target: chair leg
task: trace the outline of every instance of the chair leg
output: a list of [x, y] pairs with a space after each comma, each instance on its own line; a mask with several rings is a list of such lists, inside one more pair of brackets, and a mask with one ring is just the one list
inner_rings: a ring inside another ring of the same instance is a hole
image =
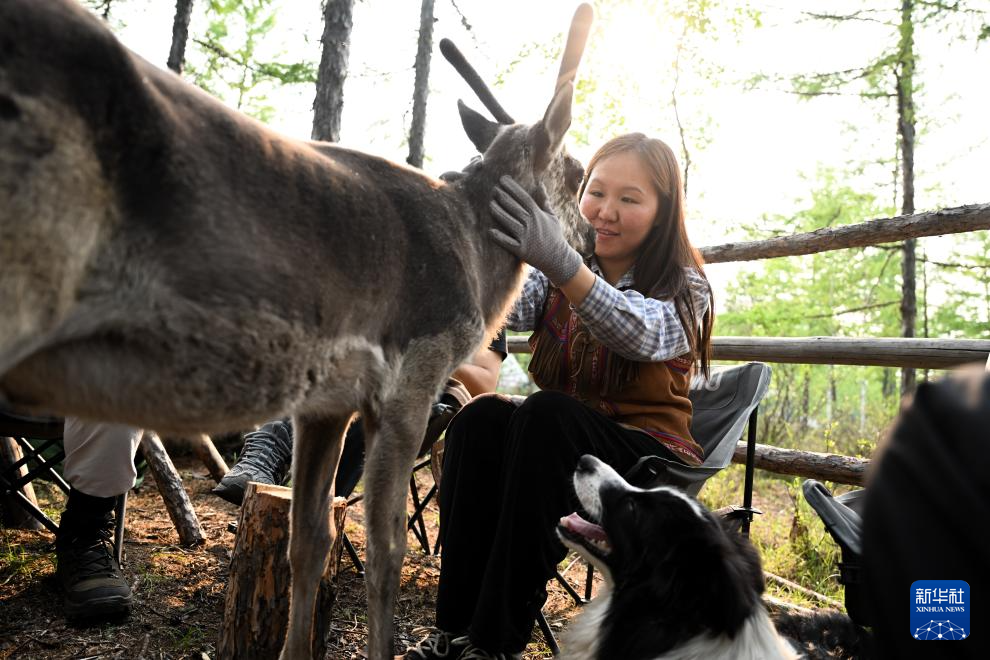
[[747, 432], [747, 447], [743, 503], [744, 516], [741, 529], [743, 535], [749, 537], [750, 523], [752, 519], [752, 500], [755, 463], [755, 450], [758, 416], [758, 405], [752, 412], [749, 418]]
[[115, 505], [115, 520], [114, 539], [113, 543], [115, 556], [119, 567], [123, 565], [123, 540], [128, 493], [126, 492], [116, 498], [118, 499]]
[[422, 515], [422, 510], [425, 505], [426, 500], [420, 502], [418, 487], [415, 480], [415, 474], [410, 474], [410, 493], [412, 497], [414, 508], [414, 513], [408, 518], [407, 525], [407, 529], [412, 531], [422, 547], [424, 554], [430, 554], [429, 542]]
[[365, 568], [354, 547], [345, 533], [341, 532], [343, 546], [351, 560], [359, 576], [363, 577], [365, 573]]
[[592, 594], [593, 581], [594, 573], [594, 567], [590, 562], [587, 566], [587, 571], [586, 576], [584, 600], [587, 602], [591, 600]]
[[573, 599], [577, 605], [582, 605], [586, 602], [569, 583], [559, 572], [555, 572], [555, 578]]
[[540, 610], [537, 615], [536, 621], [545, 638], [545, 642], [555, 657], [560, 655], [560, 648], [552, 632], [545, 616], [542, 610]]
[[[10, 489], [8, 494], [18, 500], [25, 511], [37, 520], [49, 530], [53, 534], [57, 532], [58, 526], [42, 511], [19, 490]], [[9, 490], [4, 479], [3, 484], [4, 491]]]
[[439, 557], [441, 549], [441, 539], [439, 534], [438, 534], [435, 545], [434, 544], [433, 555]]

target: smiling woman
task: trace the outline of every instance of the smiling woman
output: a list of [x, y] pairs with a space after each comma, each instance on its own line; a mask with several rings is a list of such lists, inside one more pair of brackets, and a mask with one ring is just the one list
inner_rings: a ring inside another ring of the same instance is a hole
[[585, 260], [563, 240], [559, 222], [510, 177], [501, 177], [493, 192], [493, 241], [533, 267], [507, 322], [508, 329], [533, 332], [530, 371], [541, 390], [520, 403], [500, 396], [478, 396], [463, 408], [448, 427], [440, 499], [442, 557], [435, 631], [405, 654], [407, 660], [442, 658], [520, 658], [546, 595], [545, 584], [566, 552], [553, 531], [555, 522], [572, 510], [570, 481], [581, 455], [592, 454], [623, 474], [643, 456], [660, 456], [689, 465], [701, 464], [704, 452], [690, 435], [692, 405], [687, 397], [693, 369], [698, 365], [707, 372], [713, 316], [711, 295], [698, 252], [689, 244], [684, 226], [683, 191], [676, 159], [667, 144], [636, 132], [611, 139], [592, 156], [581, 192], [581, 212], [597, 230], [595, 255]]
[[636, 260], [640, 247], [655, 223], [659, 201], [658, 192], [641, 165], [640, 157], [631, 152], [622, 152], [602, 159], [591, 171], [580, 204], [581, 213], [596, 229], [595, 254], [608, 282], [614, 285]]

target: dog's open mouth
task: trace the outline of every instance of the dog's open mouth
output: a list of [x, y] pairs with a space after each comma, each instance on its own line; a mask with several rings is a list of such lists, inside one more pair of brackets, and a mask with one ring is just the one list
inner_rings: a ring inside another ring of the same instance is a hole
[[582, 546], [594, 554], [601, 557], [607, 556], [612, 550], [610, 540], [602, 527], [583, 518], [576, 512], [560, 519], [558, 526], [558, 532], [567, 539]]

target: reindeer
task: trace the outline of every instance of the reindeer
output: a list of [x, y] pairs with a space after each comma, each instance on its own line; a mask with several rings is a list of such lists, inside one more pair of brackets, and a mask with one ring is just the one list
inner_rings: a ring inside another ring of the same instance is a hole
[[[376, 660], [391, 657], [393, 608], [405, 543], [405, 482], [425, 428], [430, 404], [452, 370], [499, 328], [521, 282], [522, 264], [489, 239], [491, 190], [501, 175], [510, 174], [538, 200], [548, 199], [541, 181], [557, 159], [570, 119], [573, 73], [558, 86], [543, 118], [532, 125], [499, 125], [462, 106], [462, 122], [484, 159], [452, 184], [387, 160], [338, 146], [288, 139], [124, 49], [107, 28], [72, 0], [4, 0], [0, 5], [0, 342], [0, 400], [15, 408], [108, 420], [174, 433], [221, 432], [292, 413], [295, 431], [289, 561], [292, 574], [289, 626], [282, 658], [310, 657], [315, 591], [332, 541], [327, 512], [344, 433], [354, 414], [361, 414], [368, 432], [365, 474], [368, 559], [369, 654]], [[574, 16], [590, 22], [590, 6]]]

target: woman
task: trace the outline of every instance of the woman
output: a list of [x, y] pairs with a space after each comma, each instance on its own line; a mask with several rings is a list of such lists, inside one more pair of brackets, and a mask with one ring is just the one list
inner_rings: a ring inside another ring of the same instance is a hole
[[690, 436], [691, 405], [688, 394], [691, 372], [697, 362], [707, 374], [713, 302], [700, 255], [688, 241], [684, 221], [681, 175], [673, 152], [664, 142], [636, 133], [618, 137], [603, 145], [590, 161], [579, 195], [581, 213], [596, 229], [595, 255], [587, 263], [563, 241], [556, 218], [541, 209], [513, 180], [505, 176], [496, 188], [492, 209], [500, 228], [492, 230], [494, 240], [532, 266], [521, 297], [507, 319], [510, 329], [533, 330], [531, 371], [541, 390], [518, 406], [498, 394], [477, 398], [456, 416], [447, 431], [443, 479], [440, 493], [442, 560], [436, 615], [436, 631], [406, 653], [406, 659], [453, 659], [518, 658], [528, 642], [536, 615], [546, 598], [545, 586], [565, 552], [554, 531], [559, 518], [577, 509], [571, 479], [579, 457], [594, 454], [623, 474], [645, 455], [665, 455], [689, 464], [701, 464], [704, 453]]

